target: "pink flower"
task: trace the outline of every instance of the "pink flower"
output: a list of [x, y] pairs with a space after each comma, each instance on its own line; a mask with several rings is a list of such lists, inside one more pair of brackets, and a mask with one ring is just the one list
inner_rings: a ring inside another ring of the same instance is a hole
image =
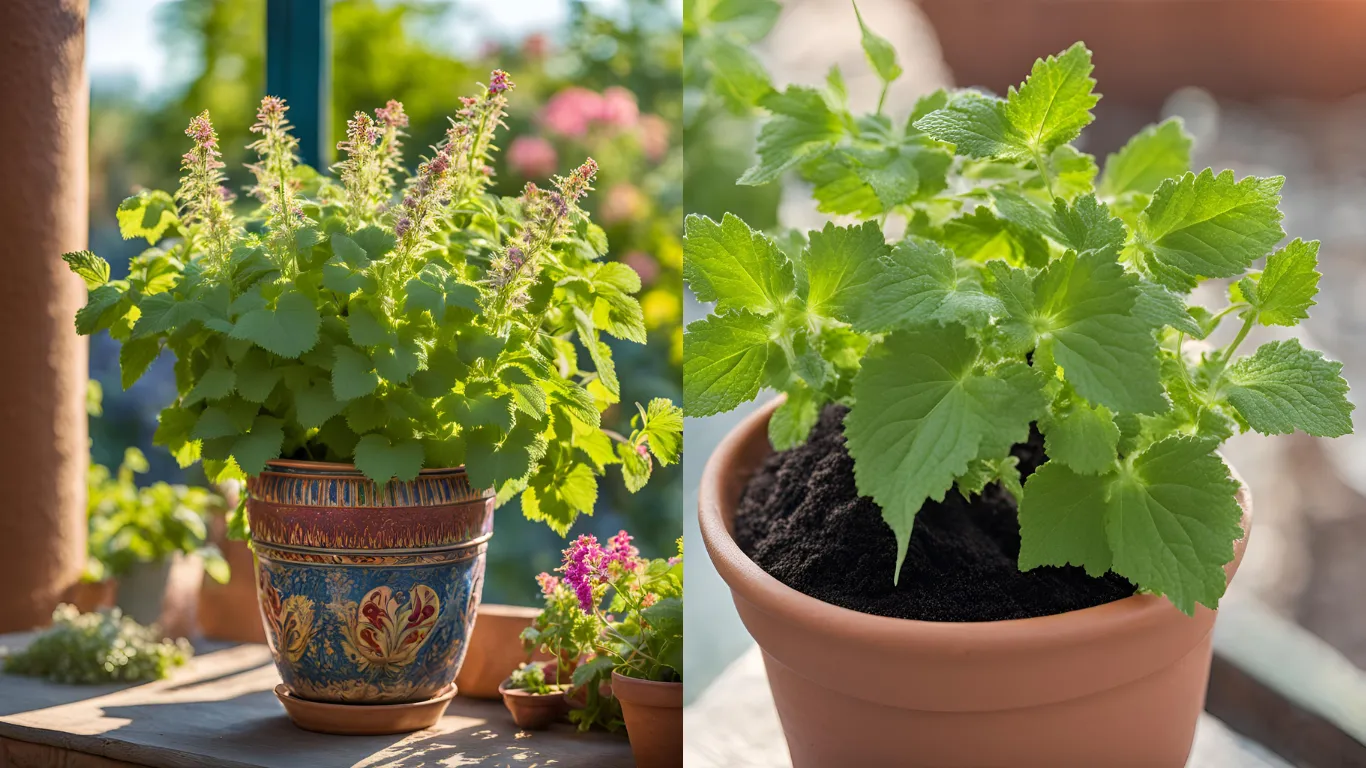
[[558, 158], [555, 148], [545, 139], [540, 137], [520, 136], [514, 140], [508, 148], [507, 161], [511, 169], [524, 179], [543, 178], [554, 172], [558, 167]]
[[394, 100], [389, 100], [385, 107], [375, 109], [376, 116], [379, 121], [390, 127], [407, 127], [409, 124], [409, 119], [405, 112], [401, 102]]
[[645, 252], [637, 250], [629, 252], [622, 257], [622, 261], [636, 272], [639, 276], [643, 285], [650, 285], [657, 277], [661, 268], [653, 256]]
[[668, 121], [658, 115], [647, 114], [640, 117], [638, 124], [639, 139], [642, 151], [648, 160], [657, 163], [663, 160], [668, 151], [670, 143], [670, 127]]
[[642, 608], [648, 608], [657, 603], [660, 599], [657, 593], [646, 593], [642, 598], [640, 602]]
[[574, 591], [581, 609], [586, 612], [591, 612], [596, 608], [593, 596], [593, 590], [597, 583], [606, 577], [605, 562], [605, 554], [594, 535], [580, 535], [564, 552], [564, 560], [562, 566], [558, 569], [564, 573], [564, 583]]
[[542, 124], [550, 131], [555, 134], [568, 137], [580, 138], [587, 134], [590, 122], [601, 112], [602, 97], [597, 93], [583, 87], [569, 87], [554, 95], [542, 110], [540, 117]]
[[629, 183], [619, 183], [610, 188], [602, 205], [601, 214], [603, 223], [609, 225], [636, 220], [642, 216], [647, 205], [646, 197], [637, 187]]
[[549, 596], [553, 594], [560, 583], [560, 578], [545, 572], [540, 573], [536, 578], [543, 595]]
[[606, 125], [618, 128], [629, 128], [635, 125], [639, 116], [639, 111], [635, 95], [624, 87], [614, 86], [606, 89], [603, 93], [599, 102], [596, 120]]
[[507, 72], [500, 70], [495, 70], [491, 73], [490, 82], [488, 88], [488, 95], [491, 97], [505, 92], [511, 90], [514, 86]]
[[632, 537], [626, 530], [621, 530], [619, 533], [609, 539], [607, 547], [604, 551], [604, 568], [616, 562], [624, 571], [636, 571], [643, 562], [639, 559], [639, 550], [632, 543]]

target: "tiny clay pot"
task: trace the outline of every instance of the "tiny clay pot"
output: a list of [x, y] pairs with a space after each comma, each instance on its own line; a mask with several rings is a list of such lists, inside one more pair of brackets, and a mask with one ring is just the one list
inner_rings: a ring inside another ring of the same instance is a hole
[[628, 677], [612, 671], [612, 690], [621, 707], [634, 758], [638, 768], [681, 768], [683, 761], [683, 684], [679, 682], [658, 682]]
[[509, 676], [497, 689], [517, 726], [526, 730], [543, 730], [548, 728], [567, 714], [569, 707], [562, 690], [554, 690], [550, 693], [540, 694], [525, 690], [510, 688], [511, 679]]
[[[995, 622], [925, 622], [869, 615], [826, 603], [784, 585], [744, 555], [733, 538], [735, 514], [747, 481], [772, 450], [767, 435], [768, 420], [780, 401], [774, 401], [736, 426], [707, 461], [700, 489], [700, 529], [709, 555], [729, 587], [743, 622], [760, 647], [794, 768], [822, 768], [835, 765], [894, 765], [916, 768], [1119, 766], [1178, 768], [1185, 765], [1203, 705], [1211, 661], [1211, 633], [1216, 613], [1202, 606], [1188, 617], [1160, 596], [1136, 595], [1103, 605], [1050, 616]], [[1230, 579], [1241, 561], [1251, 520], [1251, 504], [1245, 487], [1239, 491], [1244, 537], [1235, 543], [1233, 560], [1224, 568]]]

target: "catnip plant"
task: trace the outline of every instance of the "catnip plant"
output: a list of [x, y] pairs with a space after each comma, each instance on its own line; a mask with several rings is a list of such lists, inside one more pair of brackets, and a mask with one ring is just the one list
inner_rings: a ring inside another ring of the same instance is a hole
[[210, 480], [260, 473], [274, 457], [351, 463], [375, 482], [413, 479], [422, 468], [465, 466], [476, 486], [498, 488], [500, 502], [520, 493], [523, 512], [564, 534], [579, 514], [592, 514], [599, 476], [616, 463], [632, 492], [646, 484], [655, 462], [677, 461], [682, 413], [665, 398], [640, 408], [629, 436], [603, 428], [601, 413], [620, 399], [619, 379], [605, 336], [640, 344], [646, 341], [637, 274], [625, 264], [608, 261], [606, 237], [579, 207], [598, 169], [591, 158], [546, 188], [529, 183], [518, 199], [490, 195], [491, 159], [513, 85], [506, 72], [495, 71], [476, 96], [464, 98], [443, 141], [404, 178], [403, 141], [408, 119], [398, 101], [351, 119], [330, 176], [299, 163], [284, 101], [267, 96], [257, 113], [252, 213], [242, 213], [224, 182], [218, 140], [207, 111], [190, 121], [180, 189], [173, 194], [143, 190], [120, 205], [117, 216], [124, 238], [146, 238], [150, 248], [131, 260], [128, 277], [112, 281], [108, 263], [87, 250], [62, 257], [90, 288], [89, 302], [75, 317], [82, 335], [106, 331], [120, 343], [121, 382], [127, 388], [168, 348], [175, 358], [177, 400], [161, 413], [154, 441], [170, 450], [183, 467], [201, 459]]
[[[1097, 103], [1090, 52], [1081, 43], [1036, 63], [1026, 82], [999, 98], [974, 91], [938, 91], [919, 100], [909, 117], [851, 113], [840, 71], [832, 69], [824, 87], [767, 88], [757, 103], [771, 114], [758, 135], [757, 162], [738, 183], [768, 184], [793, 169], [808, 183], [820, 211], [856, 223], [770, 238], [735, 218], [688, 218], [685, 236], [685, 277], [699, 300], [715, 303], [715, 314], [690, 325], [685, 336], [685, 409], [694, 417], [728, 411], [769, 386], [787, 395], [768, 424], [772, 444], [781, 450], [801, 443], [828, 402], [850, 407], [843, 428], [859, 491], [877, 502], [896, 539], [898, 577], [918, 510], [955, 487], [968, 498], [997, 481], [1018, 500], [1021, 570], [1071, 563], [1095, 577], [1111, 570], [1193, 614], [1196, 603], [1217, 607], [1240, 528], [1239, 484], [1216, 449], [1237, 431], [1338, 437], [1353, 430], [1341, 365], [1291, 339], [1244, 347], [1254, 326], [1296, 326], [1315, 302], [1319, 242], [1296, 239], [1282, 245], [1281, 177], [1261, 178], [1190, 169], [1191, 138], [1176, 118], [1145, 129], [1099, 166], [1073, 146]], [[893, 48], [861, 23], [866, 57], [886, 87], [902, 73]], [[1048, 461], [1022, 484], [1011, 447], [1028, 439], [1033, 423], [1043, 433]], [[1214, 308], [1192, 303], [1191, 291], [1206, 280], [1227, 281], [1227, 302]], [[1225, 344], [1209, 341], [1226, 321], [1237, 327]]]

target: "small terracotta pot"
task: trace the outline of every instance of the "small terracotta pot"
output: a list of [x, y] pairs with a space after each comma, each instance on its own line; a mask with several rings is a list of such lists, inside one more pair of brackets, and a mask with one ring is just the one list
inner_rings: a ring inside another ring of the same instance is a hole
[[[1161, 596], [1137, 595], [1097, 607], [1050, 616], [998, 622], [948, 623], [904, 620], [860, 613], [820, 601], [780, 583], [743, 554], [733, 539], [734, 515], [745, 484], [771, 450], [766, 426], [777, 400], [744, 420], [728, 435], [706, 463], [700, 491], [700, 529], [710, 557], [729, 586], [743, 623], [759, 644], [795, 768], [841, 765], [889, 765], [943, 768], [996, 765], [1018, 767], [1101, 766], [1184, 767], [1203, 705], [1211, 660], [1211, 632], [1216, 613], [1200, 606], [1193, 618], [1185, 616]], [[1249, 528], [1251, 508], [1245, 488], [1239, 492], [1245, 533]], [[1226, 570], [1231, 578], [1245, 550], [1245, 535]]]
[[540, 611], [536, 608], [481, 603], [476, 612], [475, 621], [465, 658], [456, 678], [456, 683], [460, 696], [485, 699], [499, 699], [499, 686], [520, 664], [532, 661], [532, 654], [525, 650], [520, 637], [522, 631], [529, 627]]
[[118, 585], [116, 580], [111, 579], [98, 582], [78, 582], [70, 587], [65, 594], [62, 601], [72, 604], [82, 613], [86, 613], [112, 607], [115, 603]]
[[526, 730], [544, 730], [565, 716], [570, 708], [563, 692], [557, 690], [547, 694], [537, 694], [526, 690], [510, 688], [511, 678], [509, 677], [500, 684], [497, 689], [517, 726]]
[[[612, 675], [614, 695], [620, 703], [635, 762], [638, 768], [681, 768], [683, 761], [683, 684], [648, 681], [621, 675], [614, 671]], [[849, 765], [854, 763], [831, 762], [824, 765]]]
[[[209, 541], [219, 549], [230, 568], [230, 580], [225, 584], [220, 584], [206, 575], [202, 583], [200, 602], [205, 609], [198, 612], [199, 631], [208, 639], [236, 642], [266, 643], [265, 632], [257, 602], [256, 567], [251, 549], [245, 541], [230, 540], [227, 536], [227, 523], [225, 514], [214, 514], [209, 521]], [[225, 498], [224, 513], [236, 507], [239, 493], [236, 483], [226, 483], [217, 490]]]

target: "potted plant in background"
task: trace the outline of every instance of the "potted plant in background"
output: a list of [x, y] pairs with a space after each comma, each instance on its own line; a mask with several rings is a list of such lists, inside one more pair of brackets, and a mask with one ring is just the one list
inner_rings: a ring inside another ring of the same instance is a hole
[[[1190, 171], [1190, 140], [1177, 120], [1148, 128], [1099, 167], [1070, 144], [1092, 120], [1091, 53], [1080, 44], [1035, 64], [1032, 75], [1003, 99], [970, 91], [927, 95], [908, 118], [850, 114], [837, 69], [823, 90], [794, 85], [759, 100], [773, 115], [759, 134], [758, 161], [740, 184], [768, 183], [794, 167], [811, 183], [820, 211], [865, 220], [774, 241], [734, 217], [688, 219], [684, 271], [698, 299], [715, 303], [716, 314], [689, 326], [685, 339], [685, 408], [699, 416], [729, 410], [770, 386], [786, 394], [734, 430], [706, 464], [699, 512], [705, 543], [763, 657], [795, 765], [1184, 765], [1203, 703], [1215, 609], [1239, 562], [1250, 523], [1250, 500], [1217, 448], [1237, 431], [1339, 436], [1353, 429], [1341, 366], [1291, 339], [1243, 347], [1255, 325], [1295, 326], [1317, 293], [1316, 242], [1281, 243], [1280, 180]], [[891, 46], [864, 26], [864, 52], [886, 86], [901, 73]], [[1190, 290], [1211, 278], [1228, 281], [1228, 302], [1214, 309], [1191, 302]], [[888, 220], [906, 234], [887, 243]]]
[[128, 448], [117, 472], [112, 473], [105, 467], [93, 463], [88, 474], [88, 521], [86, 582], [113, 584], [114, 601], [124, 614], [142, 624], [157, 624], [168, 636], [179, 637], [193, 633], [201, 572], [220, 583], [228, 581], [229, 568], [217, 548], [207, 542], [209, 509], [222, 501], [206, 489], [159, 482], [139, 489], [134, 475], [148, 471], [147, 460], [138, 448]]
[[594, 619], [600, 630], [594, 635], [593, 655], [573, 671], [573, 686], [587, 690], [586, 706], [581, 713], [570, 713], [583, 727], [603, 718], [602, 683], [611, 679], [610, 695], [620, 706], [636, 763], [643, 768], [682, 766], [683, 622], [683, 571], [681, 538], [677, 557], [649, 560], [640, 557], [630, 535], [623, 530], [602, 547], [594, 536], [581, 535], [565, 552], [563, 583], [575, 595], [578, 610]]
[[564, 716], [569, 707], [565, 695], [569, 683], [553, 683], [548, 681], [547, 672], [548, 667], [553, 667], [554, 663], [531, 662], [522, 664], [499, 686], [498, 691], [517, 726], [527, 730], [544, 730]]
[[599, 475], [619, 463], [630, 489], [645, 485], [655, 460], [674, 461], [682, 417], [668, 401], [653, 400], [630, 437], [602, 430], [600, 413], [619, 399], [619, 381], [604, 335], [643, 343], [638, 278], [628, 266], [599, 261], [608, 244], [577, 206], [597, 172], [592, 159], [545, 189], [529, 184], [520, 199], [492, 198], [486, 168], [513, 83], [497, 70], [454, 118], [445, 138], [398, 189], [406, 115], [398, 101], [351, 119], [334, 179], [297, 163], [283, 101], [267, 96], [256, 117], [255, 214], [239, 218], [222, 183], [217, 137], [206, 113], [191, 120], [178, 193], [142, 192], [119, 207], [126, 237], [145, 237], [154, 247], [132, 260], [128, 279], [110, 281], [107, 263], [87, 251], [64, 256], [91, 287], [89, 304], [76, 315], [78, 332], [108, 331], [120, 343], [124, 383], [135, 381], [163, 348], [175, 354], [179, 399], [162, 412], [156, 438], [185, 465], [201, 458], [211, 482], [245, 474], [248, 492], [232, 528], [250, 534], [257, 559], [262, 616], [283, 684], [277, 691], [295, 721], [321, 730], [410, 730], [438, 719], [466, 648], [496, 503], [520, 494], [523, 513], [565, 534], [579, 513], [592, 513]]

